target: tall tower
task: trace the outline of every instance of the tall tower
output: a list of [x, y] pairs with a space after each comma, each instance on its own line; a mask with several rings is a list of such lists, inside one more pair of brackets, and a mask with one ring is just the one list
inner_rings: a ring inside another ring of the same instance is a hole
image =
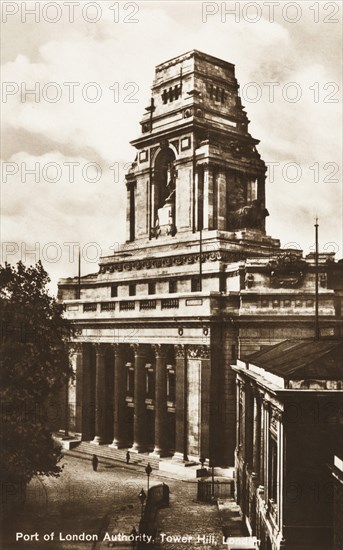
[[[100, 258], [98, 273], [59, 282], [59, 296], [66, 302], [67, 315], [78, 329], [76, 340], [81, 345], [75, 353], [76, 378], [84, 382], [77, 384], [74, 424], [83, 439], [129, 448], [134, 452], [152, 452], [156, 456], [172, 456], [177, 460], [197, 460], [201, 455], [219, 465], [233, 465], [235, 444], [235, 375], [229, 365], [236, 360], [241, 339], [251, 347], [252, 334], [260, 342], [260, 326], [265, 327], [265, 313], [258, 292], [265, 293], [270, 277], [269, 258], [280, 255], [280, 242], [266, 235], [265, 178], [266, 167], [256, 148], [258, 142], [248, 132], [248, 119], [241, 102], [233, 64], [194, 50], [157, 66], [150, 102], [142, 118], [140, 136], [132, 142], [138, 153], [126, 177], [127, 193], [127, 240], [113, 255]], [[263, 310], [252, 333], [250, 315], [256, 316], [257, 307]], [[96, 403], [95, 410], [88, 414], [88, 403]], [[270, 337], [263, 334], [263, 343], [268, 344]]]
[[137, 156], [127, 176], [128, 202], [127, 241], [168, 237], [173, 240], [184, 234], [191, 234], [200, 230], [221, 232], [221, 237], [227, 239], [241, 237], [275, 246], [276, 242], [265, 237], [265, 219], [268, 214], [265, 205], [265, 179], [266, 167], [256, 148], [258, 141], [251, 136], [248, 130], [249, 121], [239, 95], [239, 86], [235, 77], [234, 65], [206, 54], [194, 50], [157, 66], [150, 104], [146, 109], [141, 122], [141, 135], [131, 143], [137, 148]]

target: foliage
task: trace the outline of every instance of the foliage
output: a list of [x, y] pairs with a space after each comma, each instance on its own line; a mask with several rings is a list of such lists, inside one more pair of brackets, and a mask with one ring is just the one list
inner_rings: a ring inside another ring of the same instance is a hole
[[26, 267], [20, 261], [17, 266], [5, 265], [0, 267], [0, 297], [1, 353], [0, 391], [2, 407], [0, 467], [2, 486], [11, 483], [27, 484], [34, 475], [39, 474], [58, 476], [61, 470], [58, 464], [61, 457], [60, 448], [54, 444], [49, 427], [49, 399], [58, 393], [72, 375], [72, 371], [69, 363], [67, 343], [71, 335], [71, 329], [67, 320], [63, 318], [64, 306], [48, 294], [46, 287], [50, 280], [40, 261], [35, 267]]

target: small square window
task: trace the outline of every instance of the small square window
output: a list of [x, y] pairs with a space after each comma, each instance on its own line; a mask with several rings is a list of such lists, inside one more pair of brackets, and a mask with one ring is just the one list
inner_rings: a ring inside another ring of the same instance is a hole
[[177, 291], [177, 280], [175, 279], [173, 279], [169, 281], [169, 293], [176, 293]]
[[264, 308], [268, 308], [269, 304], [269, 301], [265, 299], [262, 299], [261, 302], [261, 307]]
[[200, 290], [200, 281], [199, 276], [193, 276], [191, 280], [191, 291], [194, 292], [199, 292]]
[[111, 297], [117, 297], [118, 295], [118, 288], [117, 284], [112, 284], [111, 287]]
[[285, 300], [284, 301], [284, 307], [291, 307], [291, 300], [287, 299]]
[[156, 294], [156, 283], [154, 282], [149, 282], [148, 285], [148, 294], [151, 295]]
[[130, 283], [129, 286], [129, 296], [135, 296], [136, 294], [136, 284], [134, 283]]

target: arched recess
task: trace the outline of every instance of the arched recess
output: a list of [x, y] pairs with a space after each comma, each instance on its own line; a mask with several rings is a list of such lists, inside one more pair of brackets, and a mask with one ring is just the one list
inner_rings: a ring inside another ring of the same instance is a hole
[[[175, 214], [176, 176], [175, 165], [176, 155], [173, 149], [169, 146], [160, 149], [156, 154], [153, 160], [153, 181], [151, 193], [152, 193], [152, 226], [155, 230], [155, 236], [158, 236], [160, 225], [170, 225], [170, 227], [175, 226]], [[169, 223], [166, 223], [166, 216]]]

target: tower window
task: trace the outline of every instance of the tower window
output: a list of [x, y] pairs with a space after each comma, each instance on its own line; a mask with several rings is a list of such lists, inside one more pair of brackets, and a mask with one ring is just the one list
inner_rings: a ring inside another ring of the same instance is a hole
[[136, 284], [134, 283], [130, 283], [129, 286], [129, 296], [135, 296], [136, 294]]
[[148, 293], [149, 295], [153, 295], [156, 294], [156, 283], [154, 282], [149, 282], [148, 285]]
[[224, 104], [226, 99], [226, 93], [224, 88], [210, 84], [208, 88], [208, 93], [211, 99], [221, 103]]
[[200, 280], [198, 275], [191, 277], [191, 291], [194, 292], [199, 292], [200, 290]]
[[169, 281], [169, 293], [176, 293], [177, 291], [177, 281], [176, 279], [172, 279], [170, 280]]
[[168, 101], [171, 102], [178, 99], [181, 94], [181, 85], [179, 84], [169, 88], [170, 89], [165, 89], [161, 95], [162, 100], [163, 104], [167, 104]]
[[111, 297], [117, 297], [118, 295], [118, 285], [116, 284], [112, 284], [111, 287]]
[[253, 181], [248, 181], [247, 188], [247, 200], [248, 204], [250, 204], [255, 200], [257, 200], [257, 180]]

